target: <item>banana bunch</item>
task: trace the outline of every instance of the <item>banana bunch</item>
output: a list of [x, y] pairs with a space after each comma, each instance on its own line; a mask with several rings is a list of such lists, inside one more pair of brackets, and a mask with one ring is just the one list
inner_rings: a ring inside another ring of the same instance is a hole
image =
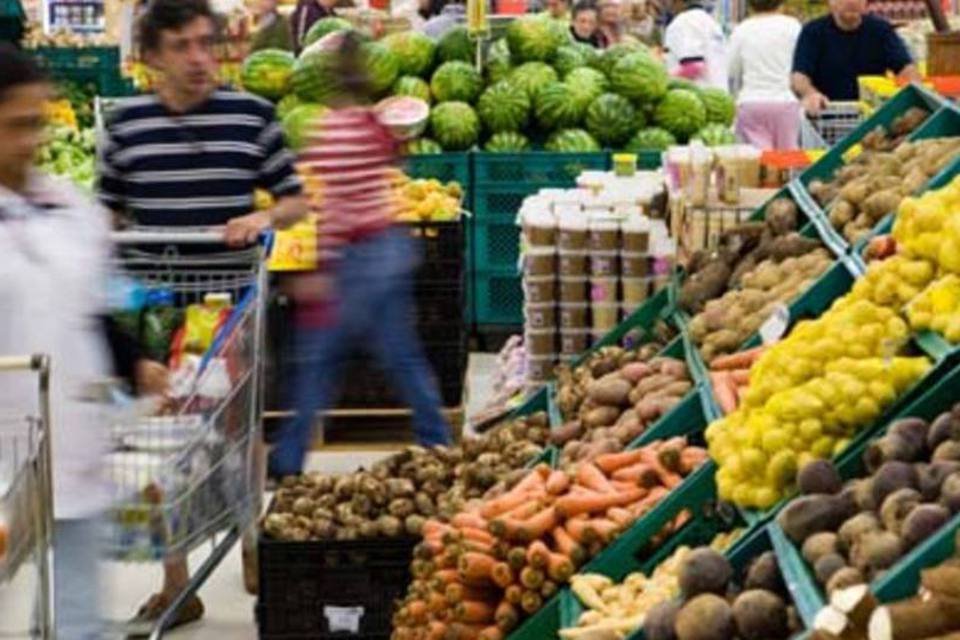
[[60, 126], [69, 128], [73, 130], [78, 130], [76, 114], [69, 100], [65, 99], [59, 99], [46, 102], [44, 108], [45, 114], [48, 124], [55, 126]]

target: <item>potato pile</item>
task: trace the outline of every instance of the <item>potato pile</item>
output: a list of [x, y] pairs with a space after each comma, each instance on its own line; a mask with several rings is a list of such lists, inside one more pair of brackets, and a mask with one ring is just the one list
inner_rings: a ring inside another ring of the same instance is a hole
[[681, 287], [678, 301], [681, 309], [691, 314], [697, 314], [704, 310], [706, 303], [719, 297], [727, 291], [740, 287], [744, 277], [766, 261], [778, 264], [789, 258], [802, 256], [822, 247], [819, 241], [803, 237], [796, 232], [799, 222], [799, 212], [795, 203], [788, 198], [777, 198], [766, 207], [764, 222], [748, 222], [738, 225], [720, 236], [717, 249], [712, 251], [701, 250], [694, 254], [687, 268], [689, 276]]
[[[551, 443], [561, 447], [561, 463], [566, 465], [583, 460], [591, 460], [600, 455], [620, 451], [679, 403], [693, 389], [693, 382], [685, 362], [674, 358], [656, 356], [649, 359], [629, 362], [623, 357], [630, 353], [614, 349], [608, 351], [604, 362], [612, 366], [594, 367], [589, 375], [583, 375], [574, 389], [562, 382], [557, 399], [565, 416], [571, 416], [568, 409], [577, 405], [577, 410], [562, 427], [555, 429], [551, 435]], [[584, 398], [578, 403], [564, 403], [567, 393]], [[609, 371], [594, 379], [593, 372]], [[640, 357], [650, 354], [642, 350], [636, 354]]]
[[864, 453], [864, 463], [872, 475], [843, 484], [832, 464], [824, 460], [809, 463], [800, 470], [798, 484], [803, 495], [789, 504], [776, 518], [787, 535], [802, 548], [802, 555], [810, 565], [817, 580], [829, 595], [842, 588], [873, 580], [890, 568], [905, 554], [960, 512], [960, 408], [959, 404], [929, 424], [918, 418], [905, 418], [894, 422], [885, 436], [874, 441]]
[[263, 531], [272, 538], [293, 541], [411, 536], [419, 535], [425, 519], [431, 517], [446, 519], [459, 511], [467, 500], [478, 498], [498, 484], [509, 486], [525, 474], [525, 466], [542, 453], [549, 434], [549, 422], [545, 413], [541, 412], [503, 423], [480, 437], [466, 440], [454, 447], [410, 447], [374, 465], [370, 470], [339, 476], [314, 473], [285, 478], [263, 523]]
[[[637, 572], [629, 575], [619, 584], [613, 582], [609, 577], [597, 574], [574, 575], [570, 580], [571, 590], [586, 609], [578, 618], [578, 626], [561, 630], [560, 637], [564, 640], [619, 640], [642, 626], [646, 613], [656, 605], [680, 596], [679, 568], [691, 551], [689, 547], [681, 546], [657, 567], [648, 578], [643, 573]], [[709, 547], [721, 553], [740, 536], [741, 530], [718, 534]]]
[[917, 191], [952, 161], [960, 147], [960, 138], [936, 138], [912, 142], [904, 142], [891, 151], [865, 151], [849, 164], [839, 169], [831, 182], [812, 181], [809, 187], [810, 193], [823, 207], [836, 199], [827, 214], [831, 223], [850, 243], [855, 243], [866, 236], [883, 217], [897, 210], [902, 200]]
[[730, 290], [721, 297], [707, 302], [702, 312], [693, 317], [689, 325], [690, 335], [706, 361], [710, 362], [717, 356], [734, 352], [761, 327], [778, 305], [790, 302], [815, 282], [818, 277], [832, 265], [833, 259], [825, 248], [816, 248], [800, 257], [789, 257], [779, 262], [772, 258], [765, 259], [741, 277], [739, 289]]
[[687, 554], [680, 566], [678, 574], [681, 598], [657, 604], [647, 614], [643, 623], [646, 640], [777, 640], [786, 639], [801, 628], [796, 612], [791, 605], [775, 554], [771, 551], [761, 554], [748, 567], [740, 590], [733, 581], [735, 570], [723, 555], [708, 547], [700, 547]]
[[916, 596], [880, 606], [865, 583], [835, 591], [831, 596], [830, 603], [819, 612], [814, 620], [812, 640], [838, 640], [842, 638], [863, 638], [867, 640], [954, 640], [960, 636], [960, 531], [957, 531], [954, 543], [954, 555], [937, 565], [921, 571], [919, 592]]

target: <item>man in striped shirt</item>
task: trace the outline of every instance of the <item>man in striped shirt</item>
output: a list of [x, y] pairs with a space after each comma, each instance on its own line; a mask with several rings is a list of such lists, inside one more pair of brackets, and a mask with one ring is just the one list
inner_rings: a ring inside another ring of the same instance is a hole
[[[132, 98], [109, 120], [99, 165], [101, 201], [116, 212], [130, 216], [139, 225], [173, 227], [225, 225], [225, 242], [235, 246], [252, 243], [265, 228], [287, 226], [306, 214], [306, 203], [271, 103], [257, 97], [217, 87], [218, 62], [215, 55], [218, 19], [206, 0], [153, 0], [140, 21], [140, 43], [145, 60], [162, 77], [155, 94]], [[164, 559], [164, 587], [143, 606], [129, 628], [131, 635], [148, 635], [156, 619], [168, 608], [189, 583], [189, 571], [185, 557], [177, 556]], [[176, 611], [173, 627], [202, 617], [203, 605], [194, 594]], [[255, 188], [267, 189], [274, 197], [277, 204], [269, 211], [252, 212]]]
[[[128, 99], [108, 124], [99, 167], [101, 201], [113, 210], [130, 216], [139, 225], [174, 227], [227, 225], [227, 239], [233, 244], [245, 242], [267, 227], [288, 225], [305, 215], [306, 209], [290, 151], [286, 147], [271, 103], [249, 94], [218, 88], [216, 84], [218, 65], [213, 49], [217, 38], [216, 19], [206, 0], [154, 0], [142, 20], [141, 44], [146, 62], [161, 72], [162, 79], [156, 93]], [[252, 213], [254, 189], [267, 189], [277, 201], [273, 210]]]

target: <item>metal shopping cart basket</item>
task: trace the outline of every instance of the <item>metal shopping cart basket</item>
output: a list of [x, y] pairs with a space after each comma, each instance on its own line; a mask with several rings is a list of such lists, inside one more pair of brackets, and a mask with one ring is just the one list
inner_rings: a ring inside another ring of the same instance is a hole
[[112, 431], [112, 449], [108, 463], [114, 494], [107, 547], [111, 558], [128, 561], [154, 561], [187, 554], [209, 542], [211, 552], [192, 575], [190, 585], [158, 620], [150, 638], [160, 638], [182, 604], [198, 590], [258, 513], [263, 489], [260, 468], [261, 371], [264, 342], [264, 313], [267, 288], [266, 259], [270, 242], [242, 251], [229, 251], [220, 244], [221, 233], [209, 230], [182, 231], [136, 230], [114, 234], [119, 253], [116, 267], [146, 289], [164, 291], [180, 309], [203, 300], [209, 293], [230, 294], [234, 308], [216, 334], [211, 347], [198, 362], [172, 413], [159, 416], [139, 416], [116, 425]]
[[8, 628], [5, 619], [4, 631], [44, 639], [54, 639], [54, 619], [51, 564], [53, 517], [49, 393], [49, 362], [45, 356], [26, 357], [0, 357], [0, 373], [7, 375], [34, 373], [38, 378], [38, 407], [33, 415], [0, 413], [0, 534], [0, 585], [7, 585], [20, 578], [18, 574], [23, 563], [32, 557], [36, 568], [36, 602], [15, 608], [32, 618], [26, 625], [30, 631]]
[[863, 120], [865, 104], [854, 102], [831, 102], [818, 116], [808, 116], [810, 122], [827, 147], [834, 145], [856, 129]]

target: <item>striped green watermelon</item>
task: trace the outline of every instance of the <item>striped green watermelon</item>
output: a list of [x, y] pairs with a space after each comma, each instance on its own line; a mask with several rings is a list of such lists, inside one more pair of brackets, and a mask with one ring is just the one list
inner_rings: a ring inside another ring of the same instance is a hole
[[504, 38], [500, 38], [493, 43], [489, 50], [487, 59], [484, 67], [487, 81], [491, 84], [498, 82], [507, 78], [513, 68], [508, 44]]
[[352, 24], [345, 19], [337, 17], [326, 17], [315, 22], [307, 32], [301, 45], [303, 49], [305, 49], [325, 36], [336, 31], [344, 31], [352, 29]]
[[334, 54], [328, 51], [316, 50], [301, 55], [294, 66], [292, 81], [292, 88], [297, 97], [303, 102], [323, 104], [333, 95], [336, 89], [336, 83], [333, 70]]
[[710, 87], [700, 89], [697, 92], [706, 110], [707, 118], [707, 122], [729, 126], [733, 124], [736, 109], [734, 100], [727, 92], [721, 89]]
[[576, 99], [575, 91], [565, 82], [553, 82], [544, 86], [538, 91], [534, 104], [534, 111], [538, 124], [545, 130], [549, 131], [559, 129], [574, 127], [580, 123], [583, 119], [587, 104]]
[[623, 57], [631, 53], [644, 52], [649, 52], [647, 48], [642, 44], [631, 42], [626, 42], [612, 45], [604, 51], [594, 65], [609, 77], [617, 63]]
[[436, 52], [436, 45], [431, 38], [417, 31], [402, 31], [387, 35], [380, 41], [398, 58], [401, 75], [408, 75], [426, 77], [432, 69]]
[[707, 125], [702, 128], [692, 136], [691, 140], [701, 142], [706, 146], [713, 147], [732, 144], [736, 144], [736, 137], [733, 131], [729, 126], [723, 124], [713, 123]]
[[675, 89], [668, 92], [657, 106], [654, 115], [654, 121], [656, 125], [667, 130], [676, 137], [678, 141], [685, 142], [694, 134], [706, 125], [706, 110], [697, 93], [683, 89]]
[[622, 96], [612, 93], [605, 93], [594, 100], [587, 109], [585, 120], [586, 128], [600, 143], [609, 148], [620, 148], [642, 125], [642, 118], [629, 100]]
[[545, 150], [553, 152], [572, 153], [579, 153], [596, 152], [602, 150], [596, 139], [589, 133], [581, 129], [566, 129], [554, 133], [549, 137], [544, 146]]
[[586, 108], [594, 99], [608, 90], [609, 82], [604, 74], [595, 69], [587, 67], [579, 67], [571, 71], [564, 77], [564, 81], [573, 90], [574, 98]]
[[277, 103], [275, 111], [276, 119], [281, 122], [295, 107], [299, 106], [302, 102], [295, 93], [290, 93], [285, 96]]
[[434, 73], [430, 84], [432, 92], [438, 102], [457, 101], [473, 103], [480, 93], [483, 83], [480, 75], [471, 64], [460, 61], [452, 61], [441, 64]]
[[492, 135], [484, 146], [484, 151], [495, 153], [511, 153], [528, 151], [530, 148], [530, 142], [528, 138], [521, 133], [510, 131], [503, 131]]
[[668, 131], [658, 127], [651, 127], [642, 129], [635, 134], [626, 145], [626, 150], [634, 153], [644, 151], [665, 151], [671, 146], [676, 145], [676, 138]]
[[430, 155], [443, 153], [443, 148], [435, 141], [429, 138], [420, 138], [408, 142], [405, 146], [405, 150], [407, 154], [414, 155]]
[[591, 46], [581, 43], [569, 43], [558, 48], [553, 60], [553, 66], [563, 78], [575, 68], [589, 66], [591, 60], [597, 57], [596, 50]]
[[476, 46], [470, 38], [466, 27], [462, 26], [458, 26], [449, 30], [441, 37], [437, 43], [437, 56], [439, 63], [457, 60], [467, 62], [474, 62], [476, 55]]
[[548, 18], [536, 15], [526, 15], [512, 21], [507, 28], [507, 40], [513, 60], [520, 63], [535, 61], [547, 61], [551, 60], [559, 46], [563, 43], [559, 38], [559, 34]]
[[391, 94], [395, 95], [412, 96], [420, 99], [430, 104], [432, 100], [432, 96], [429, 84], [424, 80], [416, 76], [405, 75], [397, 79], [392, 88]]
[[369, 79], [371, 90], [375, 95], [382, 95], [387, 93], [399, 76], [399, 60], [386, 46], [379, 42], [371, 42], [363, 44], [361, 50], [363, 54], [364, 63]]
[[282, 128], [288, 147], [296, 151], [302, 148], [305, 141], [307, 129], [326, 111], [326, 107], [316, 104], [303, 104], [293, 109], [281, 122]]
[[241, 68], [241, 83], [245, 90], [271, 100], [279, 100], [289, 92], [294, 68], [296, 60], [292, 53], [278, 49], [263, 49], [253, 53], [246, 58]]
[[555, 70], [550, 66], [542, 62], [529, 62], [516, 67], [509, 75], [508, 80], [524, 90], [531, 99], [534, 99], [539, 89], [546, 85], [559, 79]]
[[679, 89], [684, 89], [692, 91], [696, 93], [700, 91], [699, 87], [694, 82], [681, 78], [671, 78], [668, 82], [668, 90]]
[[480, 123], [477, 114], [469, 104], [459, 101], [438, 103], [433, 109], [430, 116], [430, 127], [433, 138], [447, 151], [458, 151], [470, 149], [479, 139]]
[[663, 65], [645, 53], [636, 52], [625, 55], [615, 64], [610, 74], [610, 79], [613, 91], [638, 103], [656, 103], [667, 93], [668, 76]]
[[524, 128], [527, 124], [531, 107], [531, 102], [525, 91], [508, 81], [502, 81], [488, 87], [481, 95], [477, 105], [478, 114], [486, 128], [493, 133], [509, 131], [518, 131]]

